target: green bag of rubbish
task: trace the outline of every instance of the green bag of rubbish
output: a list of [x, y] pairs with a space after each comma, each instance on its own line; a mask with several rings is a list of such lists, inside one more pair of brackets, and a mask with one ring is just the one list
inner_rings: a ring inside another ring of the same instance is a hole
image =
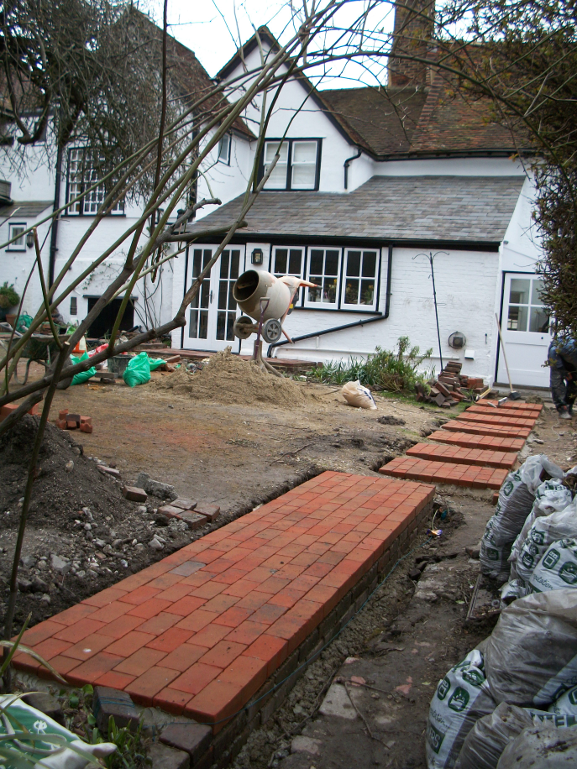
[[165, 359], [160, 358], [156, 359], [149, 358], [150, 368], [151, 371], [154, 371], [162, 365], [166, 363]]
[[[71, 385], [76, 385], [81, 384], [87, 381], [96, 374], [96, 369], [94, 366], [85, 371], [75, 374], [72, 380]], [[71, 356], [71, 360], [72, 364], [76, 364], [85, 360], [87, 360], [90, 358], [86, 352], [79, 357]]]
[[33, 318], [27, 314], [23, 314], [18, 316], [15, 326], [16, 331], [23, 334], [29, 328], [33, 321]]
[[141, 384], [147, 383], [151, 378], [151, 368], [149, 356], [146, 352], [142, 352], [131, 359], [123, 375], [123, 378], [126, 384], [130, 387], [134, 387]]

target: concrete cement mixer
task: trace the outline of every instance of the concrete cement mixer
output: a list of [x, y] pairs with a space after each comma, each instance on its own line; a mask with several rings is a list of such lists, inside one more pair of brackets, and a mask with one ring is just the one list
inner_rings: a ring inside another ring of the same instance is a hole
[[253, 333], [258, 333], [258, 324], [262, 323], [261, 335], [267, 343], [275, 343], [283, 333], [291, 343], [292, 341], [281, 325], [292, 307], [293, 299], [301, 286], [319, 288], [316, 284], [306, 281], [294, 276], [282, 276], [278, 278], [266, 271], [250, 269], [239, 276], [233, 287], [233, 297], [242, 311], [247, 314], [236, 319], [233, 329], [234, 334], [241, 339], [246, 339]]

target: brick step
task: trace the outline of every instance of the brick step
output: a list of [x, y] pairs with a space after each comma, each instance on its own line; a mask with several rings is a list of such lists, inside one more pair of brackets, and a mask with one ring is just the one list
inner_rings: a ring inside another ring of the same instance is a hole
[[443, 461], [464, 464], [506, 468], [510, 470], [516, 462], [517, 454], [513, 452], [484, 450], [477, 448], [466, 448], [461, 446], [441, 445], [433, 445], [425, 443], [419, 443], [407, 450], [406, 455], [413, 457], [418, 457], [438, 461]]
[[452, 420], [442, 425], [443, 430], [462, 432], [480, 435], [527, 438], [531, 432], [531, 428], [527, 427], [523, 427], [501, 426], [503, 427], [494, 426], [489, 423], [475, 423], [456, 420]]
[[[301, 645], [349, 592], [415, 523], [432, 502], [434, 487], [375, 476], [368, 477], [327, 471], [250, 513], [210, 533], [159, 562], [26, 631], [23, 639], [73, 685], [97, 684], [123, 690], [142, 706], [154, 706], [213, 725], [215, 733], [250, 700], [277, 668]], [[20, 652], [15, 659], [15, 666], [48, 676], [34, 659]]]
[[498, 427], [502, 426], [525, 427], [532, 429], [537, 419], [533, 418], [528, 419], [506, 416], [501, 414], [492, 416], [488, 414], [470, 413], [467, 411], [459, 415], [459, 420], [464, 421], [478, 423], [482, 423], [486, 425], [494, 425]]
[[490, 468], [449, 462], [441, 462], [409, 457], [398, 457], [379, 469], [379, 473], [396, 477], [435, 483], [453, 484], [473, 488], [499, 490], [508, 473], [507, 469]]
[[499, 416], [507, 418], [524, 419], [529, 419], [535, 421], [538, 417], [537, 412], [526, 410], [507, 410], [488, 407], [486, 406], [474, 405], [466, 409], [466, 413], [475, 413], [487, 416]]
[[[534, 404], [521, 401], [513, 401], [507, 400], [497, 407], [502, 409], [521, 410], [528, 410], [540, 413], [543, 408], [543, 404]], [[491, 403], [496, 406], [499, 404], [497, 400], [480, 399], [477, 403], [477, 405], [482, 405], [486, 403]]]
[[522, 438], [501, 437], [496, 435], [481, 435], [473, 433], [457, 432], [452, 432], [449, 430], [440, 430], [434, 432], [427, 437], [431, 440], [442, 443], [476, 449], [496, 450], [510, 453], [515, 451], [515, 454], [522, 449], [525, 442]]

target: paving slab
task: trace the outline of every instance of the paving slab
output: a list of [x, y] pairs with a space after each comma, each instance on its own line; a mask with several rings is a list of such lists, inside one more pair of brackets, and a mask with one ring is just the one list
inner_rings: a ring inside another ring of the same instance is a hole
[[497, 400], [485, 399], [480, 399], [476, 405], [492, 404], [500, 409], [523, 410], [528, 410], [540, 413], [543, 408], [543, 404], [536, 404], [519, 401], [513, 401], [507, 400], [499, 405]]
[[453, 484], [472, 488], [496, 490], [500, 488], [508, 473], [508, 469], [503, 469], [462, 464], [451, 462], [441, 462], [405, 456], [396, 458], [379, 469], [379, 473], [396, 477], [435, 483]]
[[[433, 498], [434, 486], [376, 476], [369, 477], [328, 471], [312, 479], [258, 509], [210, 533], [159, 562], [26, 631], [23, 641], [44, 657], [72, 685], [96, 684], [126, 691], [139, 705], [154, 706], [210, 724], [215, 731], [238, 712], [278, 667], [308, 636], [365, 574]], [[50, 673], [22, 652], [15, 657], [15, 666], [46, 676]]]
[[456, 432], [448, 430], [440, 430], [434, 432], [428, 436], [428, 439], [436, 442], [476, 449], [493, 450], [517, 454], [522, 449], [525, 442], [524, 438], [518, 438], [504, 437], [500, 435], [479, 435], [478, 433], [464, 432]]
[[489, 407], [486, 405], [480, 405], [476, 404], [465, 409], [467, 413], [474, 413], [492, 416], [499, 416], [530, 419], [534, 421], [538, 418], [540, 412], [527, 409], [507, 410], [500, 408]]
[[523, 438], [524, 439], [528, 437], [531, 431], [531, 427], [496, 426], [488, 422], [473, 422], [461, 421], [460, 419], [447, 422], [442, 425], [442, 430], [470, 433], [482, 435]]
[[533, 428], [537, 418], [517, 418], [517, 415], [509, 416], [504, 412], [496, 414], [486, 412], [482, 414], [476, 413], [471, 413], [467, 410], [459, 415], [459, 420], [492, 425], [499, 427], [503, 426], [524, 427]]
[[517, 454], [512, 452], [485, 450], [478, 448], [468, 448], [457, 445], [434, 445], [426, 443], [419, 443], [407, 450], [406, 454], [411, 457], [418, 457], [436, 461], [444, 461], [464, 464], [511, 469], [517, 460]]

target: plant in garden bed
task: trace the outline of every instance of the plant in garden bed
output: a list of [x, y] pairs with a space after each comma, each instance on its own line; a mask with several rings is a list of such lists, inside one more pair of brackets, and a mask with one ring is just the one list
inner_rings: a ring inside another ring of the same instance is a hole
[[20, 301], [20, 296], [15, 290], [13, 284], [9, 284], [6, 280], [0, 288], [0, 308], [5, 310], [17, 306]]
[[376, 391], [386, 391], [398, 393], [413, 393], [418, 383], [428, 388], [427, 381], [433, 374], [432, 370], [426, 371], [419, 371], [424, 361], [432, 356], [432, 348], [421, 354], [419, 347], [411, 345], [408, 337], [399, 337], [397, 351], [387, 351], [377, 346], [375, 352], [368, 355], [367, 359], [350, 358], [348, 363], [342, 361], [327, 363], [309, 372], [310, 379], [324, 383], [340, 385], [357, 379], [364, 385]]

